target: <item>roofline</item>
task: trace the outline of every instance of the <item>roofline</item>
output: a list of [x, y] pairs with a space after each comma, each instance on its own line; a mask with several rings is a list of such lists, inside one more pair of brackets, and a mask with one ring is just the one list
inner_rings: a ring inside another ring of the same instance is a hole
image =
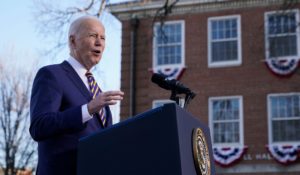
[[[134, 2], [129, 2], [114, 4], [108, 5], [108, 7], [111, 13], [118, 13], [136, 11], [147, 10], [152, 9], [156, 9], [161, 8], [164, 4], [166, 2], [162, 1], [152, 1], [148, 2], [140, 1], [132, 1]], [[212, 3], [227, 1], [233, 1], [231, 0], [187, 0], [183, 1], [180, 1], [176, 3], [176, 6], [182, 6], [199, 4]], [[170, 4], [175, 1], [173, 0]]]
[[[208, 12], [226, 10], [243, 8], [256, 7], [270, 6], [275, 5], [280, 5], [284, 3], [284, 0], [263, 0], [265, 1], [259, 0], [184, 0], [178, 2], [174, 7], [169, 15], [175, 15], [182, 14]], [[162, 8], [164, 5], [164, 1], [150, 1], [143, 0], [139, 1], [136, 1], [118, 4], [112, 4], [108, 6], [108, 11], [121, 20], [127, 20], [133, 17], [143, 18], [147, 18], [152, 17], [156, 15], [158, 9]], [[172, 0], [170, 4], [175, 1]]]

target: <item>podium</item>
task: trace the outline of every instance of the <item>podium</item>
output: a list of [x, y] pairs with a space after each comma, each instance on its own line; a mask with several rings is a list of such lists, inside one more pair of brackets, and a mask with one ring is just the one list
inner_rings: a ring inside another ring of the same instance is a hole
[[[104, 130], [81, 139], [78, 148], [77, 174], [80, 175], [188, 175], [215, 174], [215, 168], [213, 162], [212, 152], [210, 139], [209, 128], [183, 109], [175, 104], [165, 104], [167, 105], [150, 110], [120, 123], [114, 125]], [[195, 140], [195, 133], [193, 133], [194, 128], [200, 128], [204, 137], [199, 140]], [[206, 141], [206, 151], [203, 147], [203, 142], [200, 143], [201, 139]], [[202, 172], [206, 165], [206, 172]], [[207, 152], [206, 156], [203, 150]], [[199, 165], [199, 161], [203, 163]], [[202, 153], [197, 152], [202, 150]], [[202, 168], [199, 172], [199, 167]]]

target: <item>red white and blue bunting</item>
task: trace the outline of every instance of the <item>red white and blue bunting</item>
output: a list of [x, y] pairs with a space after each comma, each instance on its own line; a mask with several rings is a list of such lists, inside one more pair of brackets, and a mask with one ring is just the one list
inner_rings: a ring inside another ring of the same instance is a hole
[[299, 64], [299, 59], [295, 58], [291, 59], [266, 59], [266, 64], [271, 71], [277, 75], [283, 76], [287, 76], [293, 73], [297, 68]]
[[167, 67], [155, 67], [152, 69], [153, 73], [157, 73], [165, 75], [168, 79], [174, 79], [179, 80], [183, 73], [184, 73], [185, 67], [180, 65], [178, 66], [172, 66], [174, 65]]
[[214, 147], [213, 150], [213, 155], [215, 162], [221, 166], [226, 167], [233, 165], [235, 163], [240, 160], [245, 153], [248, 147], [246, 146], [241, 146], [239, 147]]
[[278, 162], [282, 164], [287, 165], [296, 161], [300, 157], [299, 152], [300, 154], [300, 145], [267, 145], [268, 150], [274, 159]]

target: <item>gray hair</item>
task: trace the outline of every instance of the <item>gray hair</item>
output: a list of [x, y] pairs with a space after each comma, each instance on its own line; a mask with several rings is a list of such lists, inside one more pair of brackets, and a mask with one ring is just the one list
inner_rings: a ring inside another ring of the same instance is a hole
[[99, 19], [94, 16], [90, 16], [86, 15], [87, 16], [83, 16], [78, 18], [71, 23], [69, 28], [68, 37], [69, 48], [71, 48], [70, 45], [70, 39], [69, 41], [70, 36], [74, 35], [79, 32], [81, 27], [83, 26], [81, 25], [85, 22], [83, 21], [90, 20], [94, 20], [98, 21], [102, 26], [102, 24], [99, 20]]

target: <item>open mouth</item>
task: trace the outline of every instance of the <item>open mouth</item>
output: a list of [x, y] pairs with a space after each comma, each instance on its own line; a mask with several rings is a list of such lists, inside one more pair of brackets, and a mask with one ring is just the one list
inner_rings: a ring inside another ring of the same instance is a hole
[[92, 50], [93, 53], [100, 54], [102, 52], [99, 50]]

